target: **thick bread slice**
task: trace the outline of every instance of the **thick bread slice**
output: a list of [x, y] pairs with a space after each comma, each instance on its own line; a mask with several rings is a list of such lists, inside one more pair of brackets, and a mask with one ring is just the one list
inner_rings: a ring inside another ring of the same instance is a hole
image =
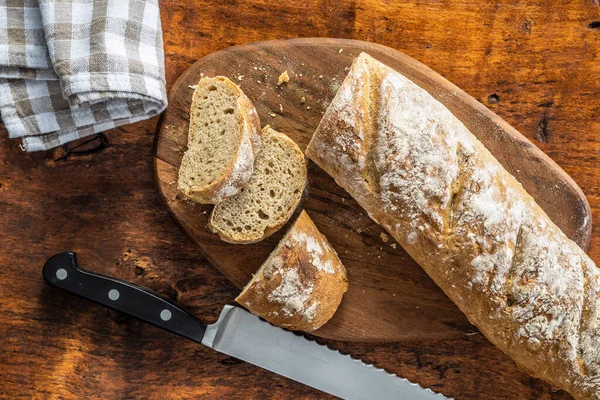
[[252, 174], [255, 156], [260, 146], [260, 122], [254, 107], [238, 86], [225, 77], [218, 76], [213, 78], [202, 78], [194, 91], [190, 113], [190, 122], [188, 140], [188, 148], [183, 157], [179, 171], [178, 188], [187, 197], [201, 204], [215, 204], [227, 197], [236, 194], [249, 180]]
[[328, 173], [355, 198], [374, 220], [385, 228], [424, 269], [486, 337], [532, 375], [546, 380], [554, 386], [569, 391], [575, 398], [600, 399], [600, 272], [589, 256], [559, 229], [520, 184], [446, 107], [409, 79], [365, 54], [361, 54], [356, 60], [322, 120], [306, 151], [307, 156]]
[[280, 229], [289, 219], [298, 205], [305, 186], [307, 177], [306, 164], [303, 153], [289, 137], [266, 126], [262, 133], [262, 144], [254, 165], [254, 174], [246, 186], [236, 195], [228, 198], [214, 207], [209, 220], [209, 226], [212, 231], [219, 234], [222, 240], [232, 243], [253, 243], [263, 239]]
[[325, 237], [317, 228], [306, 212], [302, 211], [298, 218], [269, 257], [235, 300], [255, 314], [278, 326], [289, 329], [309, 332], [317, 329], [323, 325], [334, 315], [348, 287], [346, 271], [337, 254]]

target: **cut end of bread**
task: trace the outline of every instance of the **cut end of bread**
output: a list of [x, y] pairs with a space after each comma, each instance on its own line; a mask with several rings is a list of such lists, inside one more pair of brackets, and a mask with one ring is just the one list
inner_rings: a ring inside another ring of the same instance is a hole
[[189, 198], [200, 203], [216, 204], [226, 197], [236, 194], [248, 181], [252, 174], [255, 154], [260, 144], [259, 128], [260, 124], [256, 111], [250, 101], [236, 85], [227, 78], [218, 76], [213, 78], [202, 78], [194, 91], [190, 113], [190, 123], [188, 139], [188, 148], [183, 157], [179, 171], [178, 188]]
[[346, 271], [337, 254], [325, 237], [317, 228], [306, 212], [303, 211], [275, 249], [236, 299], [237, 302], [255, 314], [278, 326], [289, 329], [310, 332], [316, 330], [329, 321], [336, 311], [348, 286]]
[[247, 185], [235, 195], [224, 200], [215, 206], [210, 218], [209, 226], [212, 231], [219, 234], [222, 240], [232, 243], [253, 243], [263, 239], [280, 229], [289, 219], [299, 204], [307, 179], [306, 163], [303, 154], [296, 144], [287, 136], [268, 127], [264, 127], [262, 135], [262, 144], [254, 164], [254, 172]]

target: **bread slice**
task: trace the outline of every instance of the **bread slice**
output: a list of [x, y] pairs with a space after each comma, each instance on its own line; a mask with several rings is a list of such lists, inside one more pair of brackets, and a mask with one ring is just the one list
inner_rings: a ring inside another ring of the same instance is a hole
[[293, 330], [314, 331], [323, 325], [334, 315], [348, 287], [346, 270], [332, 247], [326, 238], [317, 228], [304, 210], [273, 252], [235, 300], [255, 314], [278, 326]]
[[188, 141], [188, 148], [183, 157], [179, 171], [178, 188], [187, 197], [201, 204], [215, 204], [227, 197], [235, 194], [248, 182], [252, 175], [255, 156], [260, 146], [260, 122], [254, 107], [238, 86], [225, 77], [219, 76], [212, 78], [202, 78], [194, 91], [191, 108]]
[[289, 219], [298, 205], [307, 179], [306, 163], [303, 154], [296, 144], [287, 136], [266, 126], [262, 132], [262, 144], [254, 165], [254, 172], [248, 184], [236, 195], [228, 198], [215, 206], [210, 217], [209, 226], [212, 231], [219, 234], [222, 240], [232, 243], [253, 243], [263, 239], [280, 229]]

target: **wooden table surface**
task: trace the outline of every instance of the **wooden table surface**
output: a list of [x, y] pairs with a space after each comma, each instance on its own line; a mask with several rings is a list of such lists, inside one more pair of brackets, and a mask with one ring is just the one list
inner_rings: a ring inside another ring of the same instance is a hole
[[[206, 321], [213, 321], [224, 304], [231, 303], [238, 290], [209, 265], [171, 219], [156, 190], [151, 162], [156, 118], [107, 132], [111, 145], [98, 153], [63, 157], [65, 149], [35, 154], [21, 153], [17, 141], [7, 140], [5, 130], [0, 128], [0, 308], [0, 398], [204, 398], [208, 399], [289, 398], [329, 398], [321, 393], [134, 320], [126, 319], [94, 304], [51, 288], [42, 281], [41, 268], [46, 258], [61, 250], [77, 250], [84, 268], [120, 277], [149, 287], [176, 300]], [[276, 38], [323, 36], [368, 40], [401, 50], [442, 74], [502, 117], [537, 144], [573, 177], [587, 195], [596, 219], [600, 216], [600, 51], [600, 5], [597, 0], [469, 1], [464, 0], [360, 1], [311, 0], [282, 2], [221, 0], [205, 1], [163, 0], [161, 4], [168, 86], [199, 57], [227, 46]], [[569, 399], [565, 392], [552, 392], [550, 386], [530, 377], [480, 335], [475, 334], [451, 340], [406, 342], [387, 344], [328, 343], [339, 349], [457, 399]], [[590, 252], [591, 258], [600, 263], [600, 224], [595, 225]]]

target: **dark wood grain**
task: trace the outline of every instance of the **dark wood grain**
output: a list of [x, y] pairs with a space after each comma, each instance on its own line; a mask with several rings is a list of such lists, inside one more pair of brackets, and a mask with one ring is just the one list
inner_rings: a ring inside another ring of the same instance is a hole
[[[54, 161], [60, 153], [24, 154], [0, 127], [0, 308], [3, 318], [0, 330], [0, 398], [103, 398], [296, 399], [329, 398], [319, 392], [135, 321], [108, 315], [105, 309], [47, 286], [41, 277], [41, 268], [47, 257], [61, 250], [78, 250], [82, 266], [148, 286], [179, 301], [201, 318], [212, 321], [224, 304], [232, 301], [239, 290], [210, 265], [171, 219], [155, 187], [152, 164], [153, 137], [157, 123], [156, 119], [109, 131], [111, 146], [100, 153]], [[556, 161], [582, 188], [590, 203], [595, 220], [600, 216], [600, 100], [600, 30], [588, 26], [600, 18], [600, 8], [593, 0], [529, 1], [492, 0], [487, 2], [410, 0], [405, 2], [307, 0], [276, 3], [264, 0], [232, 1], [201, 1], [163, 0], [161, 6], [169, 90], [181, 74], [201, 57], [232, 45], [271, 39], [316, 36], [343, 37], [376, 42], [399, 50], [431, 67], [498, 114]], [[569, 399], [564, 392], [552, 392], [548, 384], [532, 379], [479, 334], [448, 339], [411, 341], [389, 344], [333, 342], [326, 343], [458, 399]], [[600, 263], [600, 224], [594, 224], [589, 255]]]
[[[176, 220], [212, 263], [239, 288], [244, 287], [277, 244], [285, 229], [266, 240], [252, 245], [235, 245], [223, 242], [206, 227], [212, 206], [195, 204], [177, 191], [177, 174], [186, 147], [193, 87], [201, 76], [224, 75], [236, 82], [253, 101], [263, 125], [268, 124], [289, 136], [304, 150], [354, 59], [362, 52], [366, 52], [413, 80], [443, 103], [472, 131], [535, 198], [557, 225], [583, 248], [587, 249], [591, 233], [591, 211], [582, 191], [568, 175], [536, 146], [486, 107], [432, 70], [407, 55], [387, 47], [367, 42], [342, 39], [309, 38], [268, 41], [227, 48], [204, 57], [186, 70], [174, 84], [169, 95], [169, 105], [158, 127], [155, 165], [158, 186], [168, 207]], [[475, 331], [464, 316], [423, 271], [358, 205], [345, 191], [341, 190], [325, 172], [309, 161], [308, 183], [298, 210], [305, 209], [338, 252], [348, 272], [349, 289], [334, 317], [314, 334], [329, 339], [363, 341], [387, 341], [444, 338]], [[284, 71], [288, 72], [291, 81], [278, 86], [278, 77]]]

